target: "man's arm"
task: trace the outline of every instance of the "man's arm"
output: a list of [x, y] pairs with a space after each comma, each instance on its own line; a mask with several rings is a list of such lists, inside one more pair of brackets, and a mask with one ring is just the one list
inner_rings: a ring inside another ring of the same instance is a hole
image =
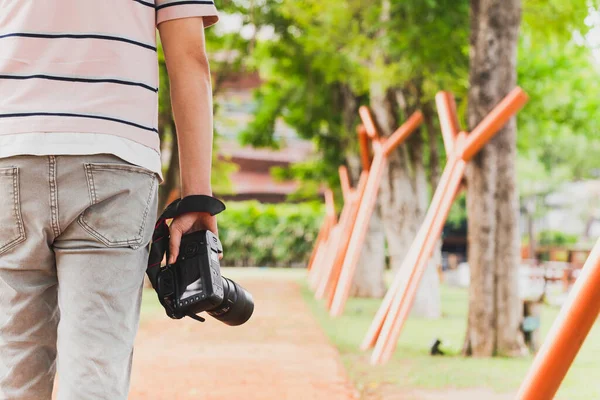
[[179, 149], [181, 172], [182, 196], [197, 194], [212, 195], [210, 180], [212, 159], [213, 117], [212, 92], [209, 65], [206, 53], [205, 44], [203, 18], [197, 17], [179, 19], [167, 21], [159, 25], [159, 30], [164, 51], [170, 83], [172, 107], [176, 124]]
[[[158, 25], [171, 87], [171, 101], [177, 132], [181, 173], [182, 197], [195, 194], [212, 195], [211, 180], [213, 125], [212, 91], [209, 64], [206, 53], [203, 20], [200, 16], [166, 21]], [[187, 213], [175, 219], [170, 226], [170, 263], [174, 262], [178, 254], [181, 235], [206, 228], [218, 235], [216, 218], [204, 213]]]

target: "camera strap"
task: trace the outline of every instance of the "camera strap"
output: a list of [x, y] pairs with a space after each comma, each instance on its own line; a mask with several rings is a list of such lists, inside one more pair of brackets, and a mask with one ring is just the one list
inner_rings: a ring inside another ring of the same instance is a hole
[[186, 315], [179, 315], [167, 299], [174, 293], [162, 293], [163, 285], [160, 284], [161, 274], [162, 269], [161, 264], [166, 253], [168, 258], [169, 239], [170, 237], [169, 227], [166, 222], [168, 220], [189, 212], [203, 212], [208, 213], [213, 216], [225, 210], [225, 205], [219, 200], [213, 197], [204, 195], [191, 195], [180, 199], [177, 199], [168, 205], [158, 219], [156, 223], [152, 238], [148, 261], [147, 274], [154, 288], [158, 294], [159, 300], [171, 318], [182, 318]]

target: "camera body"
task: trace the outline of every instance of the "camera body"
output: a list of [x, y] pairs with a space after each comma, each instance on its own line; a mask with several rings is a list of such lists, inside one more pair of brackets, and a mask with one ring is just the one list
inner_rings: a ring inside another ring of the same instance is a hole
[[[253, 313], [254, 303], [251, 294], [233, 281], [222, 276], [220, 271], [219, 254], [223, 252], [222, 246], [218, 238], [211, 232], [207, 230], [202, 230], [182, 236], [179, 253], [175, 263], [161, 268], [157, 276], [155, 288], [170, 317], [177, 319], [187, 316], [203, 321], [197, 314], [204, 312], [225, 323], [232, 326], [244, 324]], [[169, 255], [167, 250], [167, 260]]]
[[165, 209], [156, 222], [148, 257], [147, 275], [158, 296], [159, 301], [170, 318], [177, 319], [188, 317], [203, 322], [205, 319], [196, 314], [204, 312], [227, 325], [234, 326], [244, 324], [252, 316], [254, 309], [254, 302], [251, 294], [235, 282], [222, 276], [220, 271], [219, 256], [223, 251], [220, 241], [213, 233], [207, 230], [202, 230], [183, 235], [180, 243], [178, 256], [175, 263], [162, 266], [165, 255], [169, 258], [170, 228], [165, 221], [190, 212], [203, 212], [213, 216], [225, 210], [225, 205], [215, 197], [203, 195], [190, 195], [183, 198], [174, 200]]
[[174, 308], [179, 309], [185, 309], [195, 314], [215, 308], [222, 303], [224, 298], [223, 281], [220, 270], [219, 254], [223, 252], [222, 246], [218, 238], [211, 231], [203, 230], [182, 236], [179, 254], [176, 261], [177, 267], [174, 271], [175, 275], [175, 285], [179, 286], [175, 292], [179, 294], [175, 300]]

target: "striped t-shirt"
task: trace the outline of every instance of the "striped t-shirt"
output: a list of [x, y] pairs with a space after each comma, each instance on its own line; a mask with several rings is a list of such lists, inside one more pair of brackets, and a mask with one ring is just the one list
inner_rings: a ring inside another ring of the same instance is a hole
[[167, 20], [189, 17], [203, 17], [206, 28], [215, 23], [219, 17], [213, 1], [187, 0], [73, 0], [0, 0], [0, 135], [43, 133], [63, 135], [67, 133], [113, 135], [142, 145], [159, 153], [158, 122], [158, 66], [156, 44], [156, 26]]

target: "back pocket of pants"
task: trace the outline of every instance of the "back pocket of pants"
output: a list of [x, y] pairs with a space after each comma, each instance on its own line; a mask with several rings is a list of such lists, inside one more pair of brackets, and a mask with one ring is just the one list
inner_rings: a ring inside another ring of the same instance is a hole
[[16, 167], [0, 168], [0, 254], [8, 251], [25, 240], [25, 230], [21, 213], [19, 193], [19, 169]]
[[157, 194], [157, 178], [155, 173], [144, 168], [130, 164], [124, 163], [84, 163], [91, 204], [79, 217], [78, 222], [89, 233], [107, 246], [112, 247], [128, 246], [134, 248], [142, 247], [150, 236], [146, 233], [153, 227], [153, 221], [148, 222], [148, 214], [154, 215], [149, 208], [154, 206]]

